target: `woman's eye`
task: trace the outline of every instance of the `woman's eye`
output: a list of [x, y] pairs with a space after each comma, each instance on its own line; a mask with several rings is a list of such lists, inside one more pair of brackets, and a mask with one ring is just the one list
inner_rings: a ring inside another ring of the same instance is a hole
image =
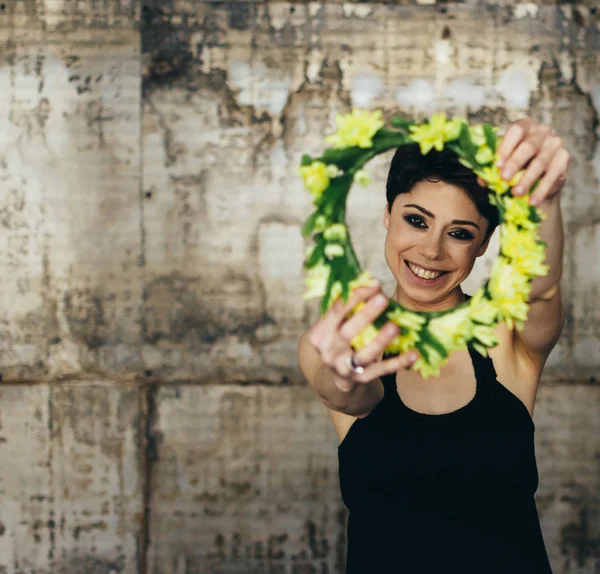
[[458, 230], [455, 232], [451, 232], [459, 235], [453, 235], [453, 237], [455, 237], [460, 240], [469, 240], [473, 238], [474, 236], [469, 232], [465, 230]]
[[411, 225], [415, 227], [422, 227], [421, 223], [422, 224], [424, 224], [423, 219], [422, 217], [414, 215], [406, 215], [404, 219]]
[[[421, 229], [427, 228], [422, 217], [414, 214], [409, 214], [403, 218], [412, 226]], [[473, 234], [463, 229], [459, 229], [450, 233], [450, 236], [459, 240], [470, 240], [474, 238]]]

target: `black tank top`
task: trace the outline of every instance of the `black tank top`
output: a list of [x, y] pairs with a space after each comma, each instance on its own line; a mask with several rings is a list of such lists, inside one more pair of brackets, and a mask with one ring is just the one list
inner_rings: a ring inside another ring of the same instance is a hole
[[498, 381], [492, 361], [469, 348], [477, 383], [475, 396], [468, 404], [453, 412], [436, 415], [416, 412], [404, 404], [397, 391], [395, 374], [383, 376], [384, 396], [368, 416], [355, 421], [338, 449], [339, 471], [342, 498], [349, 511], [347, 531], [347, 574], [438, 574], [447, 573], [474, 574], [552, 574], [543, 539], [534, 496], [538, 486], [538, 474], [534, 446], [535, 425], [523, 402]]

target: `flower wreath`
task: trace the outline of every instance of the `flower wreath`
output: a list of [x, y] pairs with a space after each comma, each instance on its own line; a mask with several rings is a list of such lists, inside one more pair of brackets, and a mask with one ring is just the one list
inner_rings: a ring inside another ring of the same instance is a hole
[[[421, 356], [413, 366], [423, 377], [436, 376], [452, 351], [470, 346], [486, 357], [488, 348], [499, 343], [492, 330], [499, 322], [505, 322], [510, 329], [522, 330], [528, 311], [527, 302], [533, 277], [548, 274], [548, 266], [543, 264], [546, 244], [539, 240], [537, 230], [544, 217], [534, 206], [529, 205], [527, 196], [515, 197], [510, 192], [526, 170], [519, 171], [508, 183], [501, 179], [497, 161], [498, 128], [486, 123], [470, 126], [464, 118], [448, 120], [445, 113], [436, 113], [421, 124], [396, 117], [390, 120], [396, 130], [385, 129], [381, 111], [354, 110], [349, 114], [336, 116], [337, 133], [324, 138], [329, 146], [320, 158], [302, 157], [299, 173], [312, 196], [315, 209], [303, 225], [302, 234], [305, 238], [312, 233], [315, 245], [306, 249], [304, 267], [308, 270], [305, 282], [308, 289], [302, 299], [321, 297], [320, 311], [323, 316], [340, 294], [346, 303], [351, 290], [374, 283], [370, 271], [362, 271], [352, 246], [345, 220], [345, 204], [352, 182], [367, 185], [369, 180], [362, 167], [374, 156], [407, 143], [418, 141], [422, 155], [434, 148], [440, 151], [446, 146], [459, 156], [459, 161], [484, 180], [489, 188], [489, 201], [498, 208], [500, 224], [500, 251], [487, 281], [470, 299], [451, 309], [441, 312], [414, 312], [390, 300], [387, 309], [350, 342], [355, 351], [370, 343], [389, 319], [400, 327], [400, 333], [385, 347], [384, 356], [393, 356], [416, 348]], [[351, 313], [357, 312], [365, 303], [359, 303]]]

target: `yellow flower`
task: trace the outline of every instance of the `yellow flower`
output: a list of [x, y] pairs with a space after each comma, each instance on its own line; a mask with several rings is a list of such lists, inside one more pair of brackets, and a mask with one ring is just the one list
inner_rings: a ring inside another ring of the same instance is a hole
[[480, 288], [470, 300], [469, 303], [469, 316], [472, 321], [489, 325], [494, 321], [498, 313], [498, 310], [494, 303], [486, 298], [484, 289]]
[[507, 196], [504, 200], [505, 209], [504, 220], [507, 223], [520, 226], [527, 229], [535, 229], [539, 224], [529, 219], [530, 213], [530, 207], [527, 196], [513, 197], [515, 196]]
[[326, 228], [323, 233], [324, 238], [329, 241], [345, 241], [347, 238], [347, 229], [345, 224], [341, 223], [335, 223]]
[[530, 291], [530, 287], [526, 276], [522, 275], [508, 263], [505, 257], [499, 256], [493, 264], [489, 286], [490, 294], [498, 310], [499, 320], [505, 320], [509, 329], [513, 330], [513, 320], [520, 329], [526, 319], [528, 307], [526, 302]]
[[325, 290], [331, 269], [330, 266], [322, 263], [319, 263], [308, 270], [307, 275], [303, 281], [308, 289], [303, 296], [304, 300], [316, 297], [321, 297], [325, 295]]
[[482, 356], [486, 357], [488, 356], [488, 352], [487, 347], [481, 344], [476, 341], [471, 341], [471, 344], [474, 349], [479, 352]]
[[470, 307], [465, 307], [458, 310], [446, 313], [431, 320], [427, 326], [427, 330], [449, 351], [464, 347], [468, 338], [469, 338], [472, 325], [469, 315], [470, 311]]
[[517, 257], [521, 250], [533, 251], [537, 249], [536, 237], [534, 233], [527, 229], [519, 229], [513, 222], [508, 222], [501, 226], [500, 232], [501, 242], [501, 246], [503, 254], [511, 258]]
[[516, 185], [526, 170], [522, 170], [513, 176], [509, 182], [503, 180], [500, 174], [500, 168], [495, 163], [490, 166], [486, 166], [479, 170], [474, 170], [474, 173], [482, 178], [486, 183], [489, 188], [499, 194], [503, 194]]
[[473, 329], [472, 334], [475, 339], [487, 347], [494, 346], [499, 343], [498, 339], [495, 335], [493, 331], [493, 327], [486, 325], [476, 325]]
[[313, 197], [313, 200], [317, 200], [329, 185], [330, 181], [327, 172], [327, 165], [320, 161], [314, 161], [308, 166], [300, 166], [298, 169], [298, 174], [302, 177], [306, 189], [310, 192]]
[[466, 123], [466, 119], [461, 117], [456, 117], [449, 121], [448, 121], [444, 127], [445, 139], [446, 142], [454, 140], [458, 138], [462, 127], [463, 123]]
[[480, 164], [486, 164], [492, 162], [494, 158], [494, 155], [491, 149], [486, 145], [482, 145], [478, 150], [475, 155], [475, 160]]
[[440, 368], [448, 359], [443, 357], [433, 348], [428, 346], [427, 345], [426, 350], [428, 354], [428, 361], [425, 361], [421, 354], [415, 363], [414, 362], [413, 368], [421, 373], [421, 376], [425, 379], [429, 378], [429, 376], [439, 376], [440, 372]]
[[326, 258], [330, 260], [339, 257], [343, 257], [344, 254], [344, 250], [342, 246], [338, 244], [329, 244], [325, 246], [324, 251]]
[[371, 276], [371, 273], [367, 270], [361, 273], [358, 277], [353, 280], [349, 282], [349, 286], [350, 290], [356, 289], [362, 286], [375, 286], [377, 280]]
[[316, 217], [315, 220], [313, 228], [313, 233], [317, 233], [321, 232], [325, 230], [327, 226], [327, 218], [322, 214]]
[[377, 335], [379, 331], [371, 324], [369, 324], [357, 335], [350, 341], [352, 347], [357, 350], [361, 349], [370, 343]]
[[417, 314], [407, 310], [397, 308], [392, 311], [387, 313], [387, 318], [401, 327], [401, 332], [387, 345], [386, 350], [391, 353], [404, 353], [413, 348], [420, 339], [419, 331], [426, 320], [423, 316]]
[[367, 148], [372, 147], [372, 139], [379, 129], [384, 126], [381, 110], [372, 111], [355, 109], [351, 113], [343, 115], [337, 114], [335, 119], [338, 132], [325, 138], [325, 143], [332, 146], [336, 149], [340, 149], [357, 146], [361, 148]]
[[353, 180], [355, 182], [363, 187], [367, 187], [370, 183], [370, 179], [367, 173], [363, 170], [358, 170], [355, 174]]
[[342, 286], [340, 281], [335, 281], [332, 285], [331, 290], [331, 294], [328, 305], [329, 309], [337, 299], [341, 296], [342, 292]]
[[522, 253], [512, 261], [512, 265], [518, 272], [532, 277], [535, 276], [544, 276], [548, 274], [549, 270], [549, 266], [544, 264], [545, 256], [544, 252], [536, 251], [537, 252], [528, 253], [524, 252]]
[[534, 232], [528, 229], [520, 229], [512, 224], [507, 224], [501, 227], [501, 243], [502, 253], [511, 259], [511, 264], [519, 273], [531, 276], [540, 275], [547, 275], [549, 267], [543, 264], [545, 257], [545, 253], [544, 246], [536, 241], [536, 236]]
[[486, 142], [485, 133], [482, 124], [477, 124], [469, 127], [469, 131], [472, 142], [478, 147], [483, 146]]
[[395, 309], [387, 314], [388, 319], [400, 326], [410, 330], [418, 331], [427, 320], [422, 316], [407, 310]]
[[405, 353], [414, 348], [416, 344], [420, 339], [420, 336], [417, 331], [409, 330], [407, 332], [398, 334], [386, 347], [386, 352], [394, 354]]
[[526, 295], [528, 288], [528, 279], [522, 275], [510, 265], [508, 261], [503, 255], [498, 256], [493, 265], [489, 284], [490, 294], [495, 301], [499, 301], [505, 299]]
[[328, 164], [327, 167], [326, 172], [327, 176], [331, 179], [341, 176], [344, 172], [337, 165], [333, 164]]
[[[414, 141], [419, 143], [421, 152], [425, 156], [433, 147], [438, 151], [442, 151], [445, 143], [448, 139], [447, 135], [453, 135], [455, 128], [455, 124], [447, 122], [445, 113], [433, 113], [429, 121], [419, 126], [410, 126], [409, 129], [411, 133], [410, 138]], [[447, 128], [447, 123], [452, 125]]]

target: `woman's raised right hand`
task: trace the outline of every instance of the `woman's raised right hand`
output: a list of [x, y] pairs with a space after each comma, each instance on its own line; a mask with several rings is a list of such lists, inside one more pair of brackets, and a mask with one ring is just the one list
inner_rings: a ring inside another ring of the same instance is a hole
[[[401, 369], [410, 367], [418, 358], [418, 353], [414, 351], [393, 357], [386, 360], [381, 360], [384, 350], [399, 332], [399, 327], [391, 321], [383, 325], [376, 337], [365, 347], [355, 352], [349, 342], [388, 308], [389, 300], [381, 290], [381, 285], [378, 281], [374, 286], [360, 287], [352, 291], [348, 300], [345, 304], [340, 297], [320, 319], [308, 330], [308, 341], [318, 352], [324, 364], [334, 372], [334, 383], [341, 392], [349, 392], [356, 384], [373, 382], [385, 374], [394, 373]], [[364, 367], [364, 372], [360, 374], [354, 373], [348, 365], [348, 358], [354, 354], [355, 363]], [[348, 313], [361, 302], [366, 303], [352, 317], [348, 318]]]

